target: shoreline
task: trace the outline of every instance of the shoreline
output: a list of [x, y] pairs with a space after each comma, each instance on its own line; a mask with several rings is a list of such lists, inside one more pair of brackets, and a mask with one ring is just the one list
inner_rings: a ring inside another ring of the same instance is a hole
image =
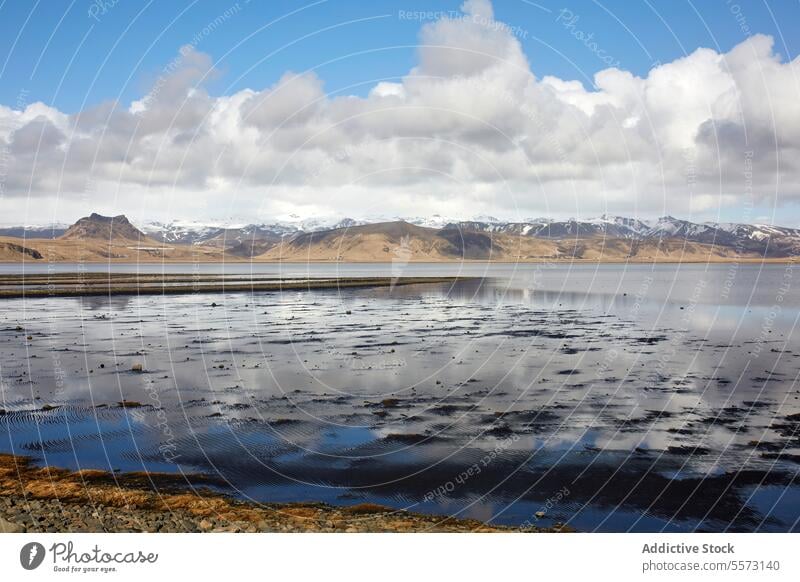
[[[744, 257], [730, 256], [709, 258], [655, 259], [651, 257], [638, 259], [634, 258], [603, 259], [557, 258], [482, 259], [430, 260], [408, 260], [408, 264], [413, 265], [504, 264], [536, 265], [548, 263], [594, 265], [611, 264], [615, 265], [626, 264], [646, 265], [651, 264], [733, 264], [737, 263], [760, 264], [787, 264], [797, 262], [799, 256], [777, 257]], [[101, 260], [82, 259], [68, 260], [50, 260], [46, 259], [32, 260], [0, 261], [0, 265], [27, 265], [83, 264], [102, 265], [135, 264], [150, 265], [198, 264], [207, 265], [302, 265], [306, 264], [347, 265], [351, 264], [374, 265], [391, 265], [392, 261], [382, 260], [352, 259], [345, 260], [321, 259], [287, 260], [260, 260], [244, 258], [205, 259], [193, 258], [165, 259], [152, 257], [132, 260], [128, 258]]]
[[113, 473], [97, 470], [72, 471], [51, 467], [37, 467], [29, 457], [0, 453], [0, 533], [151, 532], [178, 533], [194, 532], [273, 533], [365, 533], [394, 532], [465, 533], [562, 532], [573, 531], [566, 526], [549, 528], [497, 526], [474, 520], [409, 512], [369, 503], [346, 506], [336, 506], [312, 502], [284, 503], [253, 503], [212, 491], [209, 487], [217, 484], [214, 479], [202, 476], [159, 473]]
[[[207, 275], [204, 282], [188, 279], [178, 279], [174, 276], [146, 275], [132, 279], [132, 275], [121, 273], [77, 278], [73, 282], [63, 276], [75, 274], [64, 273], [51, 279], [46, 275], [0, 275], [0, 299], [70, 297], [125, 295], [168, 295], [181, 294], [288, 291], [351, 288], [375, 288], [437, 283], [453, 283], [475, 279], [474, 277], [386, 277], [295, 279], [255, 279], [244, 282], [237, 280], [230, 281], [223, 278], [212, 282]], [[58, 282], [58, 278], [67, 279], [70, 283]], [[14, 285], [12, 289], [3, 288]]]

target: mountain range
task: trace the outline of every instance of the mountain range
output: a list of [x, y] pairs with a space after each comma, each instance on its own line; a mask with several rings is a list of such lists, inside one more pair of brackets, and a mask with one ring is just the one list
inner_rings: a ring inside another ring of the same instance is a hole
[[749, 259], [783, 259], [800, 255], [800, 229], [762, 225], [731, 223], [696, 223], [667, 216], [654, 220], [605, 215], [594, 219], [551, 220], [543, 218], [512, 222], [482, 216], [468, 221], [447, 219], [440, 216], [372, 221], [351, 219], [278, 221], [256, 224], [209, 224], [182, 221], [142, 223], [137, 229], [124, 215], [109, 217], [93, 214], [70, 225], [24, 226], [0, 228], [0, 260], [146, 260], [380, 261], [527, 260], [687, 261]]
[[302, 235], [396, 222], [437, 230], [497, 234], [548, 239], [552, 240], [594, 238], [598, 237], [645, 241], [673, 239], [732, 248], [742, 253], [756, 253], [763, 256], [793, 256], [800, 251], [800, 229], [736, 223], [696, 223], [667, 216], [651, 221], [634, 218], [604, 215], [596, 219], [560, 221], [542, 218], [516, 222], [502, 221], [492, 217], [479, 217], [469, 221], [447, 220], [437, 215], [430, 218], [410, 218], [390, 220], [358, 220], [347, 218], [334, 221], [290, 221], [232, 226], [210, 226], [197, 223], [147, 223], [142, 226], [142, 231], [152, 238], [163, 242], [183, 244], [214, 244], [231, 250], [245, 244], [256, 250], [264, 250], [287, 237], [297, 243], [303, 240]]

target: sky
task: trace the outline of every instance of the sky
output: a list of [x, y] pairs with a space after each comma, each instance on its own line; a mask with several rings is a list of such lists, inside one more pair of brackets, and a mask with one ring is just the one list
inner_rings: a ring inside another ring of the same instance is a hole
[[800, 225], [800, 119], [799, 2], [746, 0], [672, 1], [577, 1], [481, 0], [424, 2], [333, 0], [308, 2], [73, 0], [0, 0], [0, 223], [8, 224], [70, 222], [87, 213], [126, 214], [133, 220], [266, 221], [291, 217], [423, 217], [435, 214], [466, 219], [485, 214], [512, 221], [541, 216], [586, 218], [605, 213], [648, 218], [671, 214], [686, 219]]

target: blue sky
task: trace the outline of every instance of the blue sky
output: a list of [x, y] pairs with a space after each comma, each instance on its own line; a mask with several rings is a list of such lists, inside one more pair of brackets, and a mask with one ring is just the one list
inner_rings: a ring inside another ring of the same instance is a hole
[[464, 219], [487, 214], [513, 221], [537, 216], [586, 217], [607, 213], [649, 218], [669, 214], [695, 220], [800, 224], [800, 117], [799, 2], [751, 0], [655, 1], [442, 0], [438, 2], [333, 0], [310, 2], [269, 1], [0, 0], [0, 149], [0, 214], [8, 221], [42, 222], [42, 212], [65, 222], [94, 211], [146, 218], [269, 219], [290, 216], [409, 216], [439, 214]]
[[[377, 0], [366, 2], [353, 0], [238, 2], [239, 10], [208, 35], [201, 35], [204, 28], [237, 3], [202, 1], [151, 2], [128, 0], [105, 0], [106, 12], [97, 7], [104, 3], [85, 0], [7, 1], [0, 2], [0, 55], [4, 56], [0, 81], [0, 103], [13, 106], [22, 91], [27, 91], [28, 101], [42, 101], [69, 113], [103, 100], [120, 99], [126, 103], [142, 95], [181, 46], [201, 34], [197, 49], [210, 54], [225, 72], [209, 89], [216, 94], [227, 94], [246, 87], [259, 89], [274, 83], [286, 70], [302, 71], [315, 67], [328, 92], [366, 93], [374, 79], [402, 76], [414, 65], [420, 22], [400, 16], [415, 11], [457, 11], [461, 1], [422, 2]], [[702, 46], [725, 52], [745, 38], [736, 14], [740, 14], [751, 31], [776, 36], [776, 50], [792, 59], [797, 54], [800, 23], [800, 1], [736, 0], [636, 2], [579, 0], [563, 2], [504, 0], [495, 3], [495, 17], [514, 28], [536, 76], [549, 75], [591, 83], [591, 75], [607, 66], [569, 32], [594, 33], [598, 44], [625, 69], [644, 76], [655, 62], [669, 62]], [[571, 29], [564, 26], [566, 10], [579, 18]], [[338, 62], [322, 64], [336, 57]]]

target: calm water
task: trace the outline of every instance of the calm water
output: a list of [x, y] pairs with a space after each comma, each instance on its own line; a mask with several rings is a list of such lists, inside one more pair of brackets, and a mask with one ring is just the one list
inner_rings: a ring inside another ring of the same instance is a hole
[[[33, 456], [41, 463], [79, 468], [200, 472], [220, 478], [219, 488], [256, 501], [319, 500], [337, 504], [375, 502], [415, 510], [519, 525], [563, 522], [583, 531], [782, 531], [797, 530], [800, 508], [797, 470], [800, 465], [800, 355], [798, 271], [786, 265], [602, 265], [472, 265], [202, 265], [113, 265], [114, 271], [248, 273], [283, 276], [472, 275], [482, 280], [383, 289], [215, 295], [7, 300], [0, 303], [1, 450]], [[0, 273], [18, 272], [19, 265], [0, 265]], [[138, 402], [143, 406], [120, 408], [119, 401]]]

